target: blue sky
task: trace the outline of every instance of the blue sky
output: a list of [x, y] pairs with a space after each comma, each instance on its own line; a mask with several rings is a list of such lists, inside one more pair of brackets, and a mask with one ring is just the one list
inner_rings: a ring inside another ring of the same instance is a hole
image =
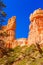
[[6, 25], [9, 18], [13, 17], [11, 16], [16, 16], [16, 38], [27, 38], [28, 37], [29, 27], [30, 22], [29, 19], [30, 14], [36, 9], [41, 8], [43, 9], [43, 0], [3, 0], [7, 7], [3, 10], [7, 13], [6, 22], [3, 23], [3, 25]]

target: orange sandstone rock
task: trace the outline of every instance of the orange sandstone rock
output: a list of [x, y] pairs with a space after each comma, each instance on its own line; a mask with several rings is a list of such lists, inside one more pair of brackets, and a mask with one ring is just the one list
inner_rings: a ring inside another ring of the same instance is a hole
[[2, 26], [2, 30], [8, 31], [9, 30], [15, 30], [16, 28], [16, 17], [14, 16], [8, 20], [8, 24], [6, 26]]
[[28, 43], [27, 44], [27, 39], [25, 38], [22, 38], [14, 40], [10, 43], [10, 42], [6, 44], [6, 47], [9, 48], [14, 48], [18, 46], [22, 47], [23, 46], [27, 45]]
[[30, 46], [32, 44], [34, 44], [39, 43], [41, 47], [43, 44], [43, 10], [42, 9], [38, 9], [36, 10], [35, 10], [33, 14], [30, 15], [30, 22], [31, 20], [29, 28], [30, 30], [28, 37], [28, 39], [26, 38], [15, 39], [15, 35], [16, 25], [16, 17], [14, 16], [8, 20], [8, 24], [6, 26], [2, 26], [2, 30], [0, 30], [0, 34], [1, 32], [5, 32], [9, 35], [6, 37], [7, 36], [2, 37], [4, 36], [0, 36], [0, 41], [1, 39], [4, 40], [5, 44], [6, 47], [9, 48], [15, 48], [17, 46], [21, 46], [21, 47], [25, 45]]
[[8, 47], [12, 45], [9, 44], [11, 44], [14, 39], [15, 41], [15, 35], [16, 23], [16, 17], [14, 16], [8, 20], [8, 24], [6, 26], [2, 26], [2, 30], [0, 30], [0, 34], [2, 31], [2, 33], [6, 32], [8, 34], [7, 38], [5, 35], [4, 37], [2, 36], [1, 35], [0, 40], [4, 40], [6, 45], [4, 45]]
[[30, 26], [30, 30], [28, 38], [28, 43], [29, 45], [37, 43], [41, 44], [41, 43], [43, 39], [43, 10], [42, 9], [38, 9], [36, 10], [35, 10], [33, 14], [30, 15], [30, 22], [31, 20]]

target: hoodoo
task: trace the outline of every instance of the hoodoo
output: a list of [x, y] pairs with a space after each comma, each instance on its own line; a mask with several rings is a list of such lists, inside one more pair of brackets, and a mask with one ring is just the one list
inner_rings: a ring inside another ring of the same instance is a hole
[[37, 43], [42, 44], [43, 42], [43, 10], [40, 8], [36, 10], [30, 15], [30, 28], [29, 26], [30, 30], [28, 38], [28, 43], [29, 45]]

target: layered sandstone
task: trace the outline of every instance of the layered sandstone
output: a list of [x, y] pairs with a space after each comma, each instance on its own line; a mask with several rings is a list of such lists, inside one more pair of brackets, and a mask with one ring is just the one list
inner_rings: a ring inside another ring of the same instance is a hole
[[[0, 39], [0, 40], [4, 40], [5, 44], [7, 44], [7, 46], [10, 42], [10, 45], [12, 41], [15, 40], [15, 35], [16, 23], [16, 17], [14, 16], [8, 20], [8, 24], [7, 25], [2, 27], [2, 30], [0, 30], [0, 34], [3, 33], [4, 35], [3, 37], [1, 34]], [[8, 36], [5, 36], [6, 35]]]
[[7, 45], [8, 48], [14, 48], [18, 46], [22, 47], [23, 46], [27, 45], [28, 43], [27, 44], [27, 39], [25, 38], [19, 38], [21, 39], [17, 39], [12, 42], [12, 43]]
[[29, 45], [38, 43], [42, 45], [43, 45], [43, 10], [42, 9], [38, 9], [34, 11], [30, 16], [30, 26], [29, 27], [30, 31], [28, 36], [28, 40], [27, 38], [23, 38], [17, 39], [15, 37], [16, 33], [15, 35], [16, 25], [16, 17], [14, 16], [8, 20], [8, 24], [7, 25], [2, 27], [2, 30], [0, 30], [0, 33], [4, 33], [5, 36], [0, 36], [0, 40], [4, 40], [5, 44], [5, 46], [9, 48], [13, 48], [17, 46], [26, 46], [24, 45], [31, 46]]
[[35, 12], [31, 14], [30, 17], [30, 22], [31, 20], [30, 27], [29, 25], [30, 30], [28, 38], [28, 43], [29, 45], [37, 43], [42, 44], [43, 42], [43, 10], [42, 9], [38, 9], [34, 11]]
[[8, 24], [7, 25], [2, 27], [2, 30], [8, 31], [9, 30], [15, 30], [16, 28], [16, 16], [11, 17], [8, 21]]
[[16, 39], [15, 37], [16, 33], [15, 35], [16, 25], [16, 17], [14, 16], [8, 20], [8, 24], [6, 26], [2, 26], [2, 30], [0, 30], [0, 33], [4, 33], [8, 35], [9, 36], [2, 36], [1, 35], [0, 40], [4, 40], [5, 44], [6, 47], [9, 48], [13, 48], [17, 46], [23, 46], [27, 44], [27, 39], [25, 38]]

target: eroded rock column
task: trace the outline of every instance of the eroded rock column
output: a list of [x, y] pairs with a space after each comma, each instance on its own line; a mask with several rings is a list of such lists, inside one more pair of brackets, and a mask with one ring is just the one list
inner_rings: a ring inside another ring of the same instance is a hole
[[30, 15], [30, 24], [29, 28], [30, 30], [28, 38], [28, 43], [29, 45], [37, 43], [42, 44], [43, 42], [43, 10], [42, 9], [38, 9], [34, 11], [33, 14]]
[[12, 47], [12, 44], [13, 42], [16, 38], [16, 33], [15, 35], [16, 31], [15, 33], [16, 27], [16, 17], [14, 16], [8, 20], [8, 24], [7, 25], [2, 27], [2, 29], [5, 33], [6, 34], [8, 35], [3, 37], [5, 38], [3, 38], [7, 47], [10, 47], [8, 48]]

